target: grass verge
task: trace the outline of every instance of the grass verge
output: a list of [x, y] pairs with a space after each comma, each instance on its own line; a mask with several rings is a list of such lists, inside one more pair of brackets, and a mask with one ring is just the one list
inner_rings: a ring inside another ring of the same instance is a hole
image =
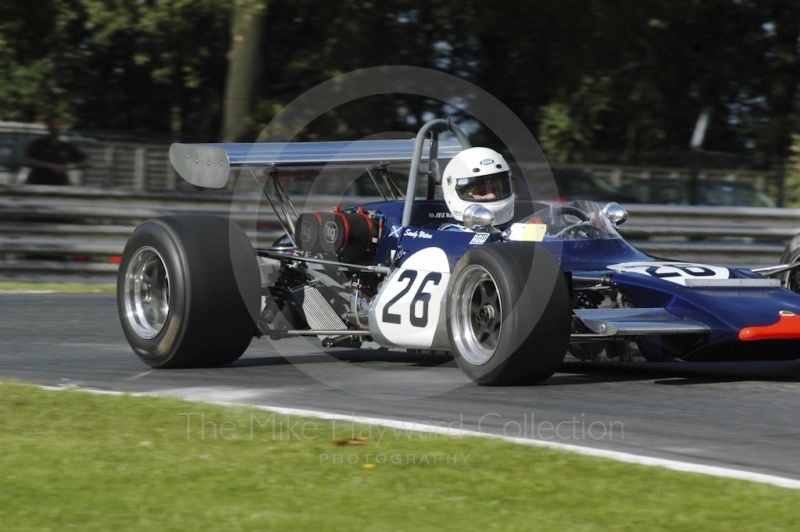
[[0, 520], [3, 530], [315, 530], [377, 531], [422, 530], [584, 530], [706, 530], [792, 530], [800, 519], [800, 492], [761, 484], [682, 473], [479, 438], [459, 438], [292, 417], [244, 407], [229, 408], [170, 399], [99, 395], [70, 391], [56, 392], [14, 383], [0, 383]]
[[116, 292], [116, 286], [111, 284], [90, 284], [68, 283], [29, 283], [7, 282], [0, 282], [0, 292], [53, 292], [76, 293], [103, 293]]

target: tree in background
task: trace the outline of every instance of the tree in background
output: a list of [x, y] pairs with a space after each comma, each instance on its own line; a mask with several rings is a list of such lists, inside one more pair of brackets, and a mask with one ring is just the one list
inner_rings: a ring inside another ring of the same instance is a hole
[[[433, 68], [469, 79], [470, 74], [463, 66], [473, 57], [467, 51], [469, 40], [471, 13], [462, 6], [450, 0], [432, 0], [428, 2], [411, 2], [404, 0], [388, 0], [379, 3], [360, 0], [343, 0], [335, 4], [311, 0], [294, 1], [271, 1], [266, 27], [262, 57], [265, 68], [251, 134], [256, 135], [285, 105], [310, 88], [335, 76], [363, 68], [387, 65], [406, 65]], [[441, 102], [400, 94], [367, 98], [341, 107], [321, 117], [307, 128], [302, 138], [326, 138], [351, 139], [382, 131], [413, 130], [434, 115], [456, 114], [454, 109], [444, 109]]]
[[[652, 150], [686, 150], [699, 112], [707, 106], [713, 110], [705, 147], [714, 150], [741, 150], [754, 147], [769, 152], [785, 152], [789, 142], [787, 131], [776, 136], [770, 132], [773, 121], [783, 121], [786, 114], [785, 102], [774, 99], [773, 92], [786, 92], [786, 80], [769, 72], [768, 62], [777, 52], [778, 43], [771, 34], [776, 25], [771, 22], [784, 16], [749, 2], [704, 2], [680, 1], [662, 5], [627, 1], [612, 4], [597, 0], [583, 3], [585, 14], [570, 21], [572, 38], [552, 49], [558, 66], [553, 79], [555, 91], [539, 109], [538, 130], [541, 143], [555, 150], [595, 149], [617, 151], [626, 154]], [[788, 63], [797, 66], [797, 25], [780, 21], [781, 31], [794, 32], [795, 51], [779, 53]]]
[[790, 155], [786, 161], [784, 169], [785, 177], [784, 191], [786, 207], [800, 207], [800, 134], [792, 133], [792, 143], [790, 149]]
[[235, 142], [245, 135], [253, 108], [255, 90], [263, 67], [260, 55], [260, 48], [267, 5], [262, 0], [235, 0], [231, 20], [231, 30], [230, 49], [228, 55], [228, 68], [225, 86], [222, 138], [223, 142]]
[[35, 9], [21, 2], [5, 2], [0, 5], [0, 76], [4, 81], [0, 90], [0, 119], [31, 121], [56, 108], [69, 113], [78, 128], [122, 132], [131, 135], [171, 137], [205, 138], [217, 136], [228, 45], [230, 5], [212, 0], [38, 0]]
[[[299, 94], [335, 75], [377, 65], [411, 65], [437, 69], [468, 80], [496, 96], [521, 117], [554, 160], [574, 160], [594, 151], [613, 151], [621, 161], [646, 151], [686, 150], [700, 110], [712, 109], [705, 147], [710, 150], [788, 156], [792, 133], [800, 130], [798, 87], [800, 83], [800, 1], [684, 0], [661, 4], [622, 0], [563, 0], [557, 3], [496, 0], [489, 6], [476, 0], [401, 0], [371, 1], [270, 0], [267, 17], [265, 0], [39, 0], [35, 12], [17, 2], [0, 4], [0, 119], [31, 121], [47, 107], [60, 106], [71, 113], [77, 128], [206, 141], [217, 140], [223, 129], [223, 116], [240, 130], [226, 138], [255, 138], [266, 123]], [[413, 130], [429, 117], [447, 115], [464, 122], [471, 118], [436, 101], [404, 95], [369, 98], [334, 110], [309, 125], [301, 138], [354, 138], [386, 130]], [[479, 129], [472, 134], [477, 142], [492, 142], [491, 133]], [[237, 30], [250, 9], [249, 34]], [[242, 104], [226, 111], [223, 102]]]
[[55, 111], [64, 111], [72, 108], [86, 95], [72, 90], [78, 87], [80, 78], [86, 75], [92, 52], [83, 47], [85, 15], [80, 0], [50, 0], [39, 2], [34, 10], [31, 5], [20, 2], [0, 2], [0, 109], [0, 118], [6, 120], [29, 121]]

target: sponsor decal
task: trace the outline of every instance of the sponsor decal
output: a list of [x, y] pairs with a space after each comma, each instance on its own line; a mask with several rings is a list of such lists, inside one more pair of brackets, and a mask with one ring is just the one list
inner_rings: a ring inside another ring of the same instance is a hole
[[547, 224], [535, 223], [524, 224], [520, 223], [515, 223], [510, 228], [508, 234], [508, 239], [514, 241], [539, 242], [543, 241], [545, 238], [547, 228]]
[[325, 241], [329, 243], [334, 243], [337, 237], [338, 231], [335, 222], [326, 222], [323, 229], [323, 233]]
[[654, 277], [686, 286], [686, 279], [730, 279], [730, 272], [727, 268], [694, 263], [674, 262], [632, 262], [612, 265], [608, 266], [609, 269], [621, 272], [635, 273]]
[[432, 235], [421, 230], [417, 231], [413, 231], [408, 229], [404, 232], [403, 236], [414, 238], [431, 239]]
[[475, 234], [469, 243], [469, 245], [478, 245], [483, 244], [488, 240], [489, 234], [490, 233], [477, 233], [479, 234]]
[[464, 186], [469, 184], [470, 180], [470, 178], [462, 178], [457, 180], [457, 186]]
[[308, 221], [304, 221], [301, 227], [301, 232], [300, 236], [301, 240], [306, 241], [310, 240], [312, 231], [312, 224]]
[[453, 218], [452, 214], [448, 212], [431, 212], [433, 213], [428, 213], [429, 218], [434, 218], [438, 219], [447, 218]]
[[480, 162], [480, 165], [489, 165], [494, 164], [495, 161], [493, 159], [489, 158], [485, 159]]

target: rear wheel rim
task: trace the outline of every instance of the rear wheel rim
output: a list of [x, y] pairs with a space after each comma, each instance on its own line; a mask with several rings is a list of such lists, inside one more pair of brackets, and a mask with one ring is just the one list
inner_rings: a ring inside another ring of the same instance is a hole
[[147, 246], [139, 249], [133, 254], [126, 270], [124, 285], [124, 297], [127, 319], [136, 334], [145, 339], [151, 339], [157, 336], [162, 330], [169, 314], [170, 306], [170, 291], [169, 274], [164, 261], [160, 254], [152, 247]]
[[496, 281], [486, 269], [479, 265], [469, 265], [462, 271], [454, 286], [453, 295], [455, 303], [452, 327], [455, 347], [462, 358], [471, 364], [477, 366], [485, 364], [494, 356], [502, 336], [502, 303]]

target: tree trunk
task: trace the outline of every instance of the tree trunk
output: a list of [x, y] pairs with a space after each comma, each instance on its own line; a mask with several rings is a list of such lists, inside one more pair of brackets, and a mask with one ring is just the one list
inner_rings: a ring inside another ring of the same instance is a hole
[[254, 92], [260, 73], [259, 51], [264, 17], [266, 13], [266, 0], [262, 3], [251, 0], [235, 0], [231, 20], [231, 44], [228, 56], [228, 69], [223, 106], [223, 121], [222, 142], [233, 142], [241, 140], [246, 131], [247, 121], [251, 111]]

